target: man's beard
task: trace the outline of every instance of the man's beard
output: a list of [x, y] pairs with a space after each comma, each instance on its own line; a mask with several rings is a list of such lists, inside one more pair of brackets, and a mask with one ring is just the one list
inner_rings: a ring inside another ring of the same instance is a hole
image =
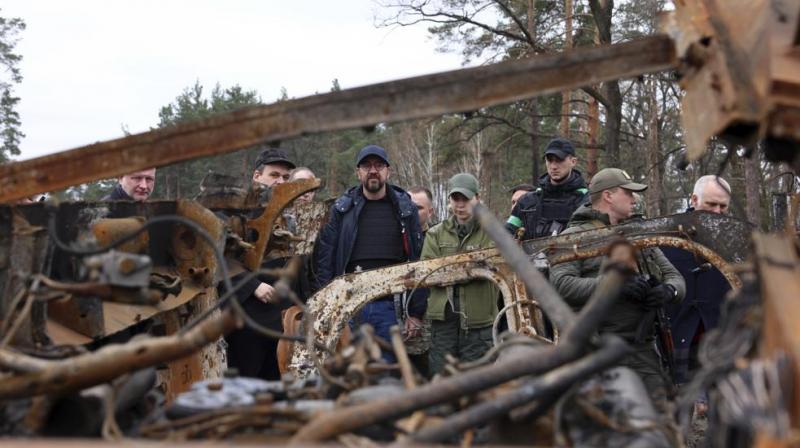
[[365, 181], [364, 187], [368, 192], [373, 193], [377, 193], [381, 191], [385, 184], [381, 179], [377, 178], [370, 178]]

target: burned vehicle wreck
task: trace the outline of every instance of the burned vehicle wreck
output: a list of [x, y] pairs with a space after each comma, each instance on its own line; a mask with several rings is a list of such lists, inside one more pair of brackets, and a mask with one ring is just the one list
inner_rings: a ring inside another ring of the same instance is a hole
[[[614, 337], [596, 338], [594, 330], [621, 286], [626, 270], [612, 266], [592, 301], [578, 314], [568, 307], [529, 260], [542, 252], [552, 264], [603, 254], [613, 242], [622, 240], [636, 248], [671, 245], [692, 251], [713, 263], [739, 291], [743, 281], [736, 267], [750, 257], [749, 225], [733, 218], [701, 212], [637, 221], [613, 227], [516, 244], [486, 208], [479, 212], [482, 223], [497, 243], [496, 248], [342, 276], [300, 305], [303, 311], [300, 334], [279, 336], [295, 341], [289, 374], [278, 384], [226, 374], [218, 339], [233, 328], [252, 324], [226, 295], [218, 296], [215, 285], [235, 270], [261, 265], [254, 251], [272, 244], [291, 248], [294, 268], [281, 273], [288, 283], [298, 273], [299, 257], [310, 254], [326, 210], [324, 203], [294, 207], [298, 220], [295, 234], [282, 227], [282, 212], [293, 199], [318, 186], [318, 181], [301, 181], [273, 187], [263, 207], [248, 207], [245, 196], [222, 207], [216, 195], [191, 201], [139, 203], [68, 203], [1, 207], [9, 219], [2, 239], [7, 242], [2, 285], [7, 294], [6, 346], [0, 349], [0, 361], [7, 372], [0, 383], [8, 434], [89, 436], [117, 434], [150, 438], [230, 438], [257, 429], [263, 440], [305, 442], [360, 437], [409, 443], [454, 442], [479, 427], [476, 442], [553, 442], [552, 436], [567, 437], [579, 446], [621, 442], [649, 446], [672, 446], [676, 431], [660, 421], [636, 375], [623, 368], [607, 370], [626, 354], [626, 342]], [[378, 340], [367, 326], [360, 329], [348, 346], [335, 347], [350, 318], [371, 299], [396, 291], [454, 283], [472, 278], [485, 278], [495, 283], [501, 292], [511, 333], [495, 334], [496, 347], [481, 361], [464, 364], [452, 358], [447, 375], [428, 382], [412, 369], [398, 331], [391, 341]], [[560, 409], [559, 433], [508, 429], [537, 427], [539, 418], [552, 419], [552, 409]], [[379, 356], [382, 344], [394, 350], [398, 363], [389, 365]], [[552, 340], [544, 336], [542, 317], [549, 316], [557, 330]], [[603, 426], [596, 419], [611, 408], [615, 419]], [[261, 241], [245, 228], [272, 230], [257, 233]], [[261, 213], [256, 219], [245, 218], [255, 208]]]
[[[241, 189], [215, 177], [199, 197], [174, 201], [12, 204], [29, 195], [123, 174], [122, 170], [161, 166], [301, 135], [473, 110], [594, 83], [667, 70], [678, 71], [688, 105], [684, 112], [704, 119], [685, 120], [689, 153], [697, 153], [711, 136], [764, 140], [764, 152], [796, 169], [800, 160], [797, 135], [786, 132], [798, 123], [797, 78], [758, 66], [751, 81], [735, 75], [749, 52], [797, 64], [799, 7], [764, 1], [762, 29], [740, 37], [709, 2], [684, 2], [668, 17], [667, 33], [609, 46], [538, 56], [258, 106], [0, 167], [0, 435], [4, 437], [74, 437], [149, 440], [310, 444], [332, 442], [349, 446], [406, 445], [427, 443], [604, 446], [682, 446], [691, 432], [692, 406], [699, 393], [708, 395], [710, 446], [792, 446], [800, 426], [800, 388], [798, 384], [800, 268], [797, 222], [800, 199], [795, 195], [783, 212], [784, 226], [766, 234], [733, 217], [702, 212], [682, 213], [523, 242], [515, 241], [487, 208], [477, 208], [476, 216], [496, 247], [340, 276], [302, 302], [292, 286], [310, 274], [306, 268], [330, 203], [295, 204], [294, 199], [321, 186], [318, 180], [299, 180], [264, 189]], [[674, 410], [658, 412], [637, 374], [617, 364], [630, 353], [630, 345], [618, 336], [596, 332], [631, 272], [623, 263], [608, 262], [591, 298], [579, 311], [568, 306], [538, 268], [602, 256], [620, 245], [633, 251], [653, 247], [676, 247], [692, 253], [720, 271], [731, 287], [718, 327], [707, 334], [698, 354], [700, 370], [674, 400]], [[428, 381], [411, 364], [398, 328], [384, 341], [367, 325], [350, 329], [349, 321], [372, 299], [401, 291], [450, 285], [478, 278], [492, 282], [500, 293], [508, 332], [493, 322], [493, 348], [476, 362], [449, 358], [444, 373]], [[281, 341], [285, 373], [279, 382], [243, 377], [227, 368], [222, 335], [244, 327]], [[266, 274], [279, 278], [274, 289], [297, 306], [282, 334], [258, 324], [234, 298], [233, 275], [250, 272], [245, 277]], [[288, 259], [285, 268], [263, 272], [262, 261], [271, 250]], [[770, 37], [740, 48], [723, 39], [749, 39], [753, 34]], [[390, 351], [397, 361], [383, 359], [381, 351]]]

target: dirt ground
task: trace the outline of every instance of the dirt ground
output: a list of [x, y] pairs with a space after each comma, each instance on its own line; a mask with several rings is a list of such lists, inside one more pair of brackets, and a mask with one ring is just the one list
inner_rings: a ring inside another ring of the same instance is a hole
[[697, 416], [693, 417], [691, 431], [687, 438], [686, 443], [687, 448], [699, 448], [705, 446], [705, 439], [707, 427], [707, 419], [705, 415], [701, 416]]

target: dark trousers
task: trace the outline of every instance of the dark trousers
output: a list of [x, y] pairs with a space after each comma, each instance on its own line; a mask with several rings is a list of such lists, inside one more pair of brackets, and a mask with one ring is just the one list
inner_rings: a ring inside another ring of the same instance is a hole
[[[280, 380], [280, 374], [277, 362], [277, 339], [267, 337], [249, 328], [243, 328], [232, 332], [225, 337], [228, 346], [227, 350], [228, 366], [237, 369], [241, 376], [261, 378], [267, 380]], [[242, 304], [245, 312], [260, 324], [277, 331], [282, 332], [281, 312], [283, 307], [263, 303], [252, 295]]]
[[668, 386], [666, 373], [662, 370], [660, 359], [652, 343], [632, 344], [633, 353], [623, 360], [620, 365], [631, 368], [641, 377], [645, 386], [656, 409], [662, 412], [666, 411], [666, 403], [668, 395]]
[[465, 329], [461, 328], [459, 315], [452, 310], [448, 303], [445, 307], [445, 320], [431, 320], [431, 329], [432, 335], [430, 355], [430, 366], [431, 374], [434, 375], [442, 371], [446, 363], [445, 357], [448, 353], [456, 357], [461, 361], [465, 362], [477, 360], [487, 352], [493, 345], [491, 326], [486, 327]]
[[[399, 325], [396, 314], [393, 300], [387, 299], [379, 299], [366, 304], [351, 323], [351, 327], [355, 332], [359, 326], [367, 323], [373, 327], [375, 335], [391, 343], [391, 339], [390, 330], [392, 326]], [[383, 359], [390, 363], [397, 362], [393, 353], [383, 350], [382, 355]]]

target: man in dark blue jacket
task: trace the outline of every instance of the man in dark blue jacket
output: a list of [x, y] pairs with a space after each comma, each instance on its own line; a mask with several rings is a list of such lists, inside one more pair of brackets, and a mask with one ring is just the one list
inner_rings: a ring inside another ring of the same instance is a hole
[[[336, 200], [331, 209], [329, 220], [322, 231], [316, 251], [316, 270], [318, 286], [322, 287], [334, 278], [343, 274], [378, 268], [419, 259], [423, 241], [423, 237], [416, 206], [407, 192], [400, 188], [387, 183], [390, 173], [390, 163], [386, 151], [381, 147], [370, 145], [360, 150], [356, 162], [356, 171], [361, 185], [352, 188]], [[415, 294], [405, 307], [401, 297], [388, 296], [377, 299], [366, 305], [354, 320], [356, 324], [369, 323], [374, 327], [377, 335], [389, 340], [389, 330], [393, 325], [402, 324], [407, 337], [417, 336], [426, 310], [426, 294]]]
[[[683, 276], [686, 284], [686, 296], [680, 304], [666, 306], [665, 310], [669, 319], [674, 343], [675, 382], [680, 385], [690, 380], [693, 372], [697, 367], [697, 348], [703, 334], [717, 326], [720, 313], [720, 307], [730, 286], [722, 274], [705, 260], [689, 252], [680, 249], [668, 247], [661, 250]], [[730, 187], [725, 180], [713, 175], [700, 177], [696, 183], [690, 201], [691, 206], [689, 210], [700, 210], [715, 213], [727, 213], [730, 199]]]

